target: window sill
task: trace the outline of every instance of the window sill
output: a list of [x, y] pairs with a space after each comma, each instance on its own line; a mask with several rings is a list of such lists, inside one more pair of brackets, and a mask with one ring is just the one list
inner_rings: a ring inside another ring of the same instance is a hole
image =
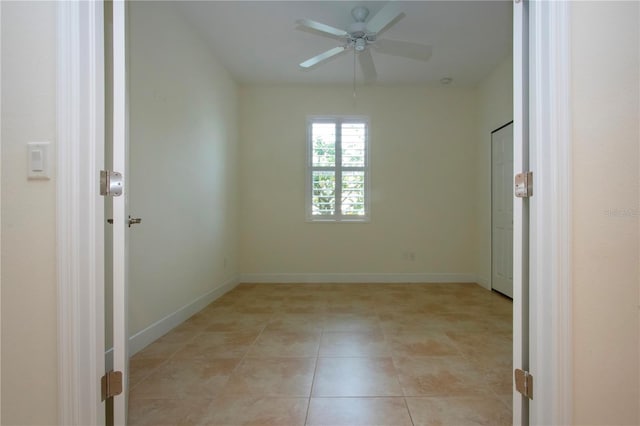
[[349, 219], [345, 219], [323, 218], [307, 218], [306, 221], [308, 223], [326, 223], [345, 224], [349, 223], [354, 224], [370, 223], [370, 218], [366, 217], [367, 218]]

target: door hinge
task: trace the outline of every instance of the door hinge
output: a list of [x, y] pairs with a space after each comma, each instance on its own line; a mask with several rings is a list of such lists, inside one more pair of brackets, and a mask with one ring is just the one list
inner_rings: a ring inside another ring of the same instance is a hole
[[114, 197], [122, 195], [123, 183], [122, 173], [106, 170], [101, 170], [100, 173], [100, 195], [105, 196], [112, 196]]
[[122, 393], [123, 385], [122, 372], [118, 371], [110, 371], [105, 374], [101, 379], [101, 387], [102, 401], [113, 397], [118, 395]]
[[533, 194], [533, 174], [530, 170], [529, 172], [525, 172], [516, 174], [514, 179], [515, 183], [515, 196], [519, 198], [530, 198]]
[[530, 399], [533, 399], [533, 376], [527, 371], [519, 369], [515, 369], [514, 373], [515, 379], [515, 386], [516, 390], [524, 396]]

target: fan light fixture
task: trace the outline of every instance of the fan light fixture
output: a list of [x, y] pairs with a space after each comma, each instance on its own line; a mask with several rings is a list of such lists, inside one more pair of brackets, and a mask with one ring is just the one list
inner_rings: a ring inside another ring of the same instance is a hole
[[369, 10], [365, 7], [359, 6], [361, 7], [356, 7], [352, 9], [351, 14], [355, 21], [359, 23], [364, 23], [369, 14]]

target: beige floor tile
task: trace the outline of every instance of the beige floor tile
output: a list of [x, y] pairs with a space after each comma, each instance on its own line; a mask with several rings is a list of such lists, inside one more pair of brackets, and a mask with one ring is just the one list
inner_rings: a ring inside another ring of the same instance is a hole
[[272, 314], [282, 309], [282, 302], [273, 300], [269, 301], [261, 300], [249, 300], [245, 302], [239, 302], [234, 305], [235, 311], [239, 313], [256, 314]]
[[502, 402], [509, 412], [510, 413], [512, 413], [513, 399], [513, 393], [509, 393], [508, 395], [506, 394], [499, 394], [497, 395], [498, 399]]
[[142, 350], [135, 355], [136, 359], [147, 358], [163, 358], [167, 359], [168, 358], [194, 340], [198, 336], [201, 334], [200, 330], [196, 331], [194, 330], [184, 331], [171, 331]]
[[299, 304], [311, 303], [326, 304], [327, 299], [324, 293], [318, 291], [310, 290], [304, 290], [300, 291], [293, 291], [283, 299], [283, 302], [287, 304], [292, 304], [301, 303]]
[[502, 353], [478, 353], [470, 355], [465, 355], [465, 357], [474, 367], [478, 371], [483, 375], [485, 382], [492, 392], [500, 396], [506, 396], [510, 399], [512, 394], [513, 382], [513, 362], [511, 352], [506, 350]]
[[453, 356], [461, 354], [459, 350], [443, 331], [432, 330], [421, 333], [400, 333], [393, 335], [387, 335], [394, 356], [409, 357], [442, 356]]
[[326, 312], [330, 314], [337, 313], [341, 313], [367, 315], [375, 315], [378, 311], [378, 304], [372, 295], [367, 294], [363, 295], [356, 293], [352, 294], [346, 293], [348, 294], [333, 294], [328, 296], [327, 303]]
[[510, 354], [512, 350], [512, 343], [511, 339], [495, 333], [488, 329], [482, 332], [476, 330], [459, 329], [446, 331], [446, 334], [461, 352], [472, 357], [478, 357], [486, 355], [499, 357], [502, 354]]
[[442, 284], [260, 284], [240, 285], [131, 358], [130, 424], [175, 425], [215, 424], [273, 424], [282, 426], [303, 425], [310, 394], [309, 424], [353, 425], [406, 424], [405, 393], [415, 424], [509, 424], [511, 417], [511, 390], [512, 302], [475, 285], [446, 283]]
[[258, 313], [243, 313], [234, 311], [233, 313], [228, 313], [211, 315], [209, 319], [208, 324], [204, 330], [210, 332], [250, 331], [255, 332], [260, 332], [270, 320], [272, 314]]
[[175, 358], [186, 359], [202, 359], [225, 358], [240, 358], [244, 356], [258, 336], [260, 332], [246, 331], [239, 331], [237, 332], [207, 332], [200, 334], [198, 338], [191, 342], [175, 353]]
[[320, 313], [279, 313], [273, 315], [264, 330], [264, 332], [277, 331], [305, 331], [309, 332], [316, 331], [322, 331], [324, 324], [324, 314]]
[[222, 301], [220, 299], [211, 303], [197, 314], [208, 315], [213, 316], [223, 314], [231, 314], [236, 310], [234, 309], [235, 305], [233, 303]]
[[329, 304], [340, 304], [344, 303], [365, 304], [373, 304], [377, 303], [377, 299], [376, 299], [371, 291], [367, 289], [363, 288], [358, 290], [350, 291], [341, 291], [335, 290], [327, 294], [326, 295], [326, 299]]
[[128, 421], [128, 425], [133, 426], [190, 426], [194, 424], [189, 418], [189, 416], [199, 417], [199, 413], [204, 413], [210, 403], [210, 400], [168, 400], [164, 399], [158, 400], [149, 399], [147, 400], [137, 400], [129, 402]]
[[226, 397], [213, 400], [202, 415], [188, 416], [189, 423], [196, 425], [243, 426], [247, 425], [258, 426], [304, 426], [308, 402], [308, 398], [270, 398]]
[[321, 332], [317, 331], [306, 332], [304, 331], [270, 331], [261, 333], [249, 351], [247, 357], [273, 358], [276, 357], [317, 357]]
[[154, 371], [161, 365], [167, 362], [167, 358], [140, 358], [133, 356], [129, 362], [129, 386], [134, 387], [143, 379], [145, 378]]
[[312, 395], [317, 397], [326, 396], [346, 397], [351, 396], [359, 397], [376, 396], [403, 396], [402, 389], [399, 382], [397, 373], [391, 358], [319, 358], [314, 381]]
[[438, 316], [415, 312], [399, 312], [388, 312], [379, 314], [381, 330], [388, 335], [395, 335], [399, 333], [421, 333], [430, 330], [441, 330], [446, 326]]
[[404, 398], [383, 398], [311, 398], [306, 426], [412, 426], [412, 424]]
[[390, 356], [391, 353], [384, 336], [381, 332], [323, 332], [319, 354], [320, 357], [369, 357]]
[[413, 422], [415, 426], [440, 426], [451, 425], [462, 426], [473, 425], [504, 426], [512, 424], [512, 416], [510, 410], [504, 406], [503, 402], [496, 398], [488, 397], [467, 397], [463, 398], [406, 398]]
[[326, 307], [326, 303], [322, 301], [314, 301], [310, 302], [304, 301], [284, 301], [280, 309], [280, 313], [321, 313], [325, 312]]
[[379, 331], [380, 329], [379, 325], [380, 321], [376, 315], [357, 314], [349, 313], [345, 314], [335, 313], [333, 314], [328, 314], [325, 316], [324, 327], [324, 331]]
[[327, 304], [325, 311], [329, 314], [349, 314], [370, 315], [375, 315], [378, 311], [377, 305], [373, 304], [363, 303], [352, 303], [346, 302], [344, 303], [331, 303]]
[[433, 319], [439, 323], [444, 330], [467, 330], [475, 332], [482, 332], [486, 333], [489, 329], [490, 321], [488, 319], [486, 314], [478, 314], [470, 313], [468, 310], [463, 312], [445, 312], [434, 315]]
[[201, 311], [192, 316], [177, 327], [176, 326], [176, 330], [185, 331], [204, 331], [206, 327], [209, 323], [211, 318], [211, 314]]
[[474, 396], [487, 393], [490, 389], [485, 381], [485, 374], [462, 356], [457, 356], [441, 357], [428, 357], [412, 358], [394, 357], [394, 364], [399, 373], [400, 380], [405, 396]]
[[262, 396], [281, 397], [308, 397], [310, 394], [316, 360], [315, 358], [245, 358], [229, 378], [223, 390], [224, 395]]
[[131, 399], [211, 399], [218, 394], [222, 387], [226, 384], [227, 380], [240, 361], [239, 359], [220, 359], [208, 360], [186, 359], [173, 359], [162, 365], [133, 388], [130, 395]]

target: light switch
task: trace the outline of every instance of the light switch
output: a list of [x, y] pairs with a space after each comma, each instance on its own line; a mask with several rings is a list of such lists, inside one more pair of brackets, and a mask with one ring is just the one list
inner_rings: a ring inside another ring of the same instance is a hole
[[28, 160], [28, 179], [50, 179], [49, 173], [50, 167], [49, 150], [50, 142], [27, 142]]
[[40, 172], [44, 171], [43, 156], [42, 150], [38, 148], [34, 148], [36, 149], [31, 150], [31, 171], [34, 172]]

